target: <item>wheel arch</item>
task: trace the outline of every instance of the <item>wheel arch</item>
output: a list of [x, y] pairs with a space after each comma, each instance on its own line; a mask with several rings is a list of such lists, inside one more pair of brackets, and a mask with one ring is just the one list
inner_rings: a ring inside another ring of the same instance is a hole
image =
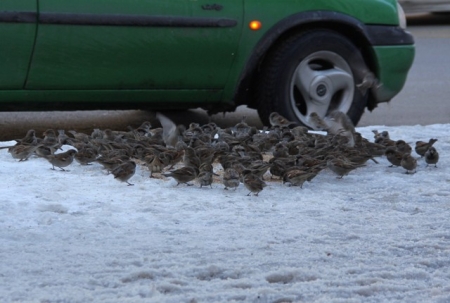
[[[310, 12], [303, 12], [292, 15], [282, 20], [269, 30], [257, 44], [240, 77], [239, 84], [236, 90], [234, 99], [237, 106], [244, 104], [251, 108], [257, 108], [258, 104], [255, 94], [257, 84], [258, 72], [263, 64], [268, 54], [275, 49], [278, 44], [292, 35], [302, 31], [307, 31], [313, 29], [328, 29], [343, 35], [351, 41], [360, 50], [362, 55], [369, 70], [373, 71], [377, 71], [375, 56], [371, 48], [371, 39], [364, 24], [355, 18], [341, 13], [326, 11], [312, 11]], [[370, 95], [367, 106], [370, 110], [376, 107], [376, 100]]]

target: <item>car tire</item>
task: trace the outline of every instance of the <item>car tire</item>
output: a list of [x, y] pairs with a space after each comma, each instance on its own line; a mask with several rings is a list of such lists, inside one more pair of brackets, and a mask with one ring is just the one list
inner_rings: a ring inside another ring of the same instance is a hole
[[312, 125], [309, 121], [309, 115], [314, 112], [323, 117], [333, 110], [339, 110], [346, 113], [355, 125], [359, 122], [367, 104], [369, 93], [358, 90], [356, 85], [362, 82], [364, 75], [363, 71], [368, 71], [360, 50], [344, 36], [332, 30], [321, 29], [298, 33], [286, 39], [266, 55], [266, 59], [262, 65], [258, 82], [257, 96], [258, 100], [258, 113], [264, 125], [269, 125], [269, 116], [271, 112], [276, 112], [297, 123], [312, 128]]

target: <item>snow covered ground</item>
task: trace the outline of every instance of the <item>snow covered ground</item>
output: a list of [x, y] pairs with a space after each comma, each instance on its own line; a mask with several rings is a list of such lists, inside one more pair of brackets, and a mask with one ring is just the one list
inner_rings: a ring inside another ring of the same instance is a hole
[[[77, 163], [71, 165], [68, 172], [50, 170], [51, 166], [45, 159], [35, 158], [19, 163], [5, 150], [0, 151], [0, 175], [2, 179], [0, 191], [0, 302], [175, 302], [450, 302], [450, 124], [440, 125], [391, 127], [377, 126], [356, 129], [367, 138], [373, 140], [372, 129], [388, 130], [392, 139], [402, 139], [413, 145], [418, 140], [439, 139], [434, 145], [441, 155], [438, 168], [428, 167], [420, 159], [416, 174], [406, 175], [403, 167], [389, 168], [386, 158], [380, 158], [378, 165], [372, 162], [339, 180], [327, 169], [301, 188], [283, 185], [277, 181], [268, 181], [269, 185], [257, 196], [245, 196], [248, 192], [242, 185], [236, 190], [225, 191], [222, 184], [214, 183], [213, 188], [179, 185], [172, 179], [150, 179], [148, 171], [140, 167], [130, 181], [136, 186], [127, 186], [101, 171], [100, 165], [82, 166]], [[0, 142], [1, 147], [14, 142]]]

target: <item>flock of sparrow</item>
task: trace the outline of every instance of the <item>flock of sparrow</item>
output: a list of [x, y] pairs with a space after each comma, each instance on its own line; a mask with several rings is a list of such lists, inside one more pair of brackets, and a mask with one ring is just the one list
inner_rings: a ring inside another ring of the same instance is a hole
[[[334, 111], [323, 119], [313, 112], [310, 116], [310, 120], [317, 130], [325, 130], [326, 134], [311, 133], [305, 126], [298, 126], [275, 112], [270, 115], [270, 128], [259, 130], [245, 122], [245, 117], [233, 127], [223, 129], [212, 123], [201, 125], [192, 122], [188, 128], [176, 124], [164, 115], [156, 113], [162, 127], [154, 127], [147, 121], [137, 128], [131, 128], [127, 131], [117, 131], [96, 129], [90, 134], [78, 132], [48, 129], [43, 134], [43, 138], [37, 137], [34, 130], [29, 130], [24, 138], [15, 140], [16, 144], [12, 146], [5, 146], [13, 158], [24, 161], [35, 155], [47, 159], [53, 170], [57, 167], [64, 171], [74, 160], [82, 165], [89, 165], [95, 162], [100, 164], [119, 181], [132, 185], [129, 180], [135, 173], [137, 163], [147, 167], [152, 179], [156, 175], [174, 178], [178, 185], [182, 183], [189, 185], [191, 181], [197, 181], [200, 186], [211, 186], [216, 175], [213, 164], [217, 162], [222, 166], [223, 172], [220, 179], [226, 189], [236, 189], [241, 183], [256, 196], [267, 186], [264, 177], [268, 171], [272, 178], [277, 178], [292, 186], [302, 186], [304, 182], [312, 180], [318, 173], [327, 168], [341, 178], [355, 169], [365, 166], [366, 161], [371, 160], [378, 164], [376, 157], [385, 156], [392, 166], [402, 166], [408, 173], [416, 173], [417, 159], [412, 154], [412, 147], [403, 140], [392, 140], [387, 131], [378, 132], [374, 130], [374, 141], [372, 142], [362, 137], [355, 129], [349, 118], [341, 111]], [[440, 155], [432, 145], [438, 140], [433, 138], [428, 141], [416, 141], [414, 150], [427, 164], [436, 166]], [[75, 147], [63, 152], [59, 152], [63, 144]]]

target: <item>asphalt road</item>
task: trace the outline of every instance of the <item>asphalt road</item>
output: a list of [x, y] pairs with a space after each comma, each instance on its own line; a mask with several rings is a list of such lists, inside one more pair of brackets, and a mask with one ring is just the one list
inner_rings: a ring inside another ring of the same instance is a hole
[[[440, 123], [450, 123], [450, 19], [448, 15], [417, 15], [408, 17], [409, 29], [416, 39], [416, 58], [408, 77], [407, 83], [401, 93], [388, 103], [379, 105], [373, 112], [365, 112], [358, 126], [381, 125], [393, 126], [404, 125], [426, 125]], [[0, 112], [0, 141], [4, 141], [22, 137], [28, 129], [33, 128], [39, 133], [48, 128], [83, 131], [89, 133], [95, 128], [103, 129], [108, 128], [122, 130], [129, 126], [135, 127], [145, 120], [154, 121], [154, 113], [143, 111], [80, 111], [78, 112]], [[209, 118], [203, 110], [193, 110], [186, 112], [172, 112], [166, 114], [178, 123], [188, 124], [195, 121], [202, 124], [212, 121], [223, 127], [236, 124], [243, 115], [247, 116], [247, 122], [258, 127], [262, 126], [256, 111], [241, 107], [236, 113], [217, 114]]]

